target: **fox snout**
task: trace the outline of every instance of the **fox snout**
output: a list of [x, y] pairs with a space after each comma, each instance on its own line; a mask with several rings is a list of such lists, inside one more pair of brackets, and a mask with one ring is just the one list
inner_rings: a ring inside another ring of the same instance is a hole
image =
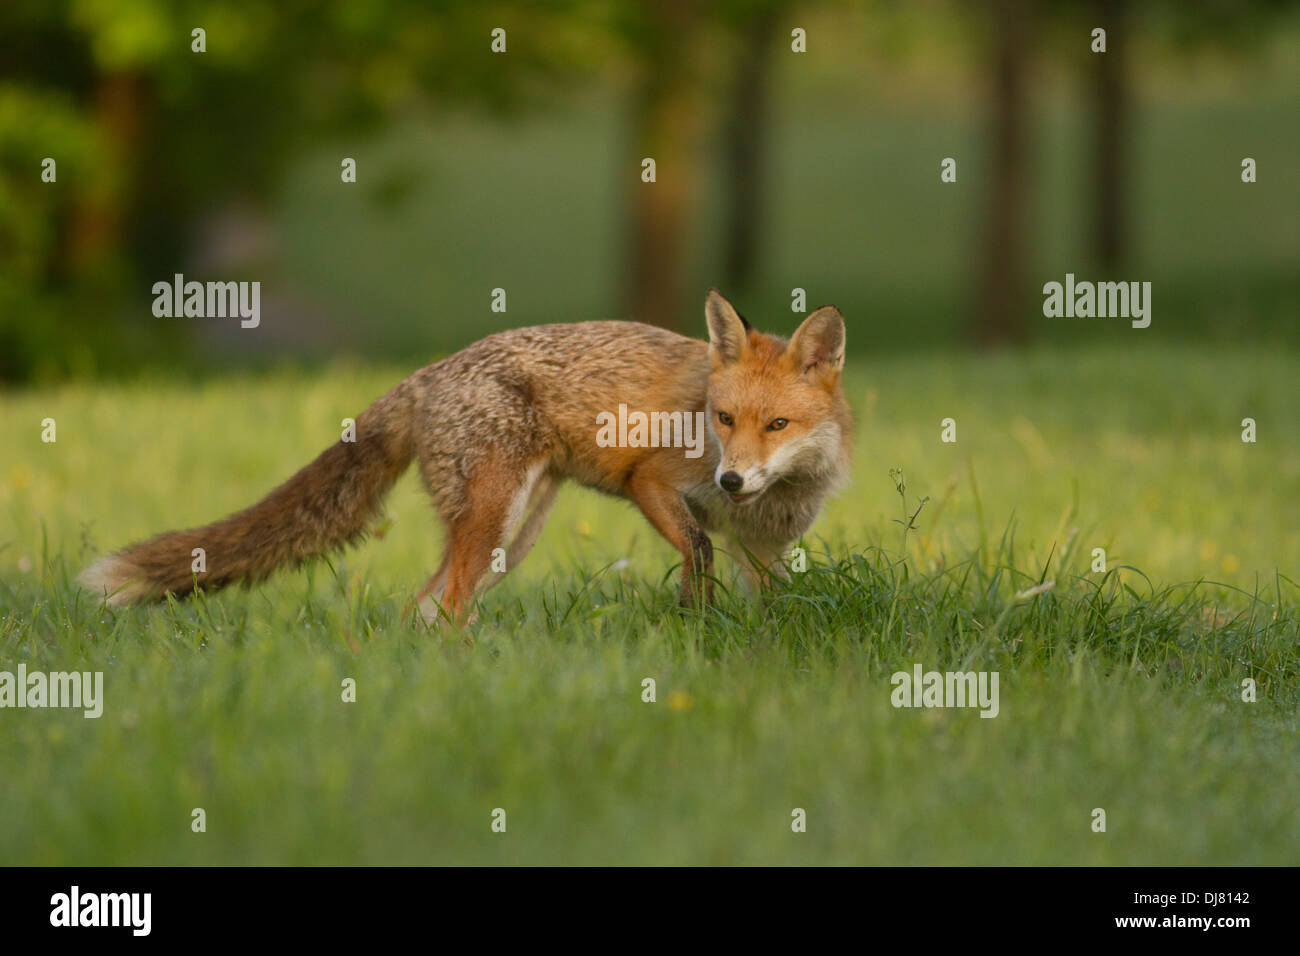
[[767, 486], [766, 474], [760, 466], [739, 471], [722, 463], [715, 474], [715, 483], [735, 502], [739, 503], [755, 499]]

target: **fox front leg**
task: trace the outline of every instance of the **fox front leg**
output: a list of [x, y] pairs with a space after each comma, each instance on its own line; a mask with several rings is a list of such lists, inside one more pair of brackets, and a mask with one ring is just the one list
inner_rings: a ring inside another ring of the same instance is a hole
[[679, 551], [683, 560], [681, 603], [684, 607], [702, 607], [712, 602], [713, 547], [709, 538], [691, 513], [680, 493], [668, 484], [634, 475], [627, 485], [627, 495], [639, 508], [655, 529]]
[[690, 547], [689, 563], [684, 563], [680, 602], [682, 606], [699, 608], [712, 603], [713, 546], [707, 534], [692, 520], [692, 527], [687, 530], [687, 537]]

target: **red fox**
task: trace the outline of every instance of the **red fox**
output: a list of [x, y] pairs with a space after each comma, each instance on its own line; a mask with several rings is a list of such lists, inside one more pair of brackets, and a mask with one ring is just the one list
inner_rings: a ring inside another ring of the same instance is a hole
[[[642, 323], [610, 321], [540, 326], [496, 333], [410, 376], [372, 404], [356, 419], [355, 441], [338, 441], [259, 503], [206, 527], [166, 533], [97, 560], [78, 579], [113, 605], [264, 579], [279, 566], [294, 566], [360, 539], [379, 512], [383, 498], [413, 458], [448, 532], [443, 562], [416, 599], [425, 622], [465, 622], [477, 596], [505, 576], [490, 569], [502, 548], [508, 570], [524, 559], [540, 532], [559, 485], [566, 478], [631, 501], [683, 557], [681, 603], [698, 606], [710, 602], [713, 550], [707, 531], [725, 532], [754, 558], [749, 577], [756, 582], [811, 525], [825, 498], [848, 477], [852, 418], [841, 384], [845, 339], [844, 319], [833, 305], [814, 310], [788, 340], [755, 331], [721, 294], [711, 289], [706, 300], [708, 344]], [[708, 422], [696, 452], [619, 428], [621, 441], [597, 441], [598, 424], [628, 410], [657, 416], [667, 438], [669, 423]], [[204, 548], [206, 571], [192, 571], [192, 552]]]

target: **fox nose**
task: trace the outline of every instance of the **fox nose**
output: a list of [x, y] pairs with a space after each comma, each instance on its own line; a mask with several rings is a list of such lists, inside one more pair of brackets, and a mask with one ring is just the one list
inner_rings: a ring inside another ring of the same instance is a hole
[[730, 471], [723, 474], [719, 479], [719, 484], [722, 489], [730, 493], [735, 493], [739, 491], [743, 485], [743, 479], [741, 475], [734, 471]]

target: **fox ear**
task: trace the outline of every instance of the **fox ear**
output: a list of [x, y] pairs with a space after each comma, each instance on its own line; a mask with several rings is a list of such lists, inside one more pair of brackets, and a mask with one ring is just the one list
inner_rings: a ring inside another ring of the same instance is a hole
[[812, 371], [837, 373], [844, 367], [845, 329], [843, 317], [835, 306], [825, 306], [816, 310], [806, 318], [796, 331], [789, 342], [788, 349], [802, 375]]
[[705, 312], [709, 333], [710, 345], [709, 354], [714, 368], [737, 361], [742, 357], [748, 346], [749, 324], [716, 289], [710, 289], [707, 296]]

